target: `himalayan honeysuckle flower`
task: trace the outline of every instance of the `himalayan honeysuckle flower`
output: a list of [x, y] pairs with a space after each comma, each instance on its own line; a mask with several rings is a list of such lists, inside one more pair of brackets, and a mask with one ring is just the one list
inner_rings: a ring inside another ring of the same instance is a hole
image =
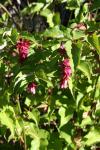
[[68, 81], [72, 73], [72, 72], [69, 59], [65, 58], [67, 59], [64, 59], [61, 63], [62, 77], [61, 76], [60, 88], [63, 89], [68, 87]]
[[36, 92], [36, 87], [37, 85], [33, 82], [32, 82], [28, 84], [27, 90], [28, 92], [33, 94], [33, 96]]
[[19, 39], [19, 41], [18, 41], [16, 46], [17, 48], [18, 49], [20, 62], [22, 62], [27, 58], [29, 51], [30, 42], [28, 40], [24, 39]]

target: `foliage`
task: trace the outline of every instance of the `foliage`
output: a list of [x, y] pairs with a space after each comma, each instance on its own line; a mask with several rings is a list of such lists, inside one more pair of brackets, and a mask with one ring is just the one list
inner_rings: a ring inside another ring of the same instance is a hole
[[[13, 6], [13, 1], [2, 0], [0, 4], [0, 15], [1, 13], [0, 22], [0, 100], [0, 149], [9, 149], [10, 141], [14, 145], [19, 145], [19, 149], [32, 150], [74, 150], [95, 149], [100, 146], [100, 85], [100, 35], [99, 13], [100, 5], [99, 1], [67, 0], [39, 0], [35, 2], [29, 1], [25, 4], [21, 1], [16, 1]], [[69, 17], [65, 26], [62, 19], [65, 12], [69, 12]], [[70, 60], [66, 68], [65, 64], [65, 71], [60, 63], [66, 59]], [[67, 85], [64, 89], [60, 87], [62, 76]], [[61, 6], [61, 10], [57, 9]], [[15, 147], [11, 149], [18, 149]], [[65, 80], [65, 74], [67, 75]]]

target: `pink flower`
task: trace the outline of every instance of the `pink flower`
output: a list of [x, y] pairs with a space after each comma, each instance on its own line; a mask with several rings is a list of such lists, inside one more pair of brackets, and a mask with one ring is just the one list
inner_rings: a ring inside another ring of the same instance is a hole
[[33, 81], [32, 83], [29, 83], [27, 89], [28, 92], [34, 94], [36, 93], [36, 85]]
[[64, 67], [68, 67], [69, 66], [70, 68], [70, 63], [69, 59], [64, 59], [62, 63], [62, 64]]
[[65, 67], [63, 71], [65, 75], [70, 76], [72, 72], [71, 69], [71, 67], [67, 66], [69, 67]]
[[16, 46], [17, 48], [18, 49], [20, 62], [22, 62], [27, 58], [29, 50], [30, 42], [28, 40], [24, 39], [19, 39], [19, 41], [18, 41]]
[[68, 86], [68, 81], [72, 73], [72, 72], [69, 59], [64, 59], [61, 64], [62, 74], [60, 86], [61, 89], [67, 88]]
[[68, 87], [68, 80], [66, 79], [62, 79], [60, 84], [60, 88], [63, 89]]

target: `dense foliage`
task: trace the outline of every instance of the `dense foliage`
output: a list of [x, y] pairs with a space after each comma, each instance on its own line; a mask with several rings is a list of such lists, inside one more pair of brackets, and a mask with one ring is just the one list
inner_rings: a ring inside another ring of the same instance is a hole
[[27, 1], [15, 0], [1, 0], [0, 7], [0, 83], [0, 149], [3, 150], [13, 149], [38, 150], [95, 150], [100, 149], [100, 73], [100, 25], [99, 21], [100, 17], [100, 1], [98, 0], [46, 0], [38, 0], [33, 2], [32, 0]]

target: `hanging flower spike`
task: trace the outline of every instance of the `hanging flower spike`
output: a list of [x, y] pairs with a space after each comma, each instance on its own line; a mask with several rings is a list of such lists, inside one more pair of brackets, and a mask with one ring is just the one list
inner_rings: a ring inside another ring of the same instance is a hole
[[63, 60], [62, 65], [62, 66], [67, 67], [69, 66], [70, 68], [70, 63], [69, 58], [68, 60], [67, 58]]
[[28, 84], [27, 90], [28, 92], [33, 94], [33, 96], [36, 92], [36, 84], [33, 82], [32, 82]]
[[60, 88], [63, 89], [67, 88], [68, 86], [68, 80], [66, 79], [62, 79], [60, 84]]
[[72, 72], [71, 67], [69, 66], [67, 67], [65, 67], [63, 71], [65, 76], [70, 77]]
[[16, 46], [18, 50], [19, 54], [19, 58], [21, 63], [27, 58], [29, 51], [30, 42], [28, 40], [24, 39], [19, 39], [19, 41], [18, 41]]
[[61, 89], [67, 88], [68, 86], [68, 81], [72, 73], [72, 72], [69, 59], [64, 59], [62, 62], [61, 66], [62, 72], [62, 76], [60, 86]]

